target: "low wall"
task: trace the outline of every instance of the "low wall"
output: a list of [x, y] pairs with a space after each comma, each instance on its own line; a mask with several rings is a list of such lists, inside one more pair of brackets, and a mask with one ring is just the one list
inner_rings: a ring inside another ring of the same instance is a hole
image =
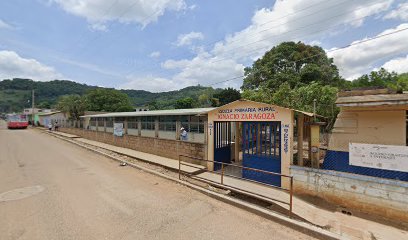
[[291, 166], [290, 170], [291, 174], [294, 178], [294, 192], [301, 195], [310, 195], [319, 197], [329, 202], [352, 209], [356, 209], [362, 212], [384, 217], [394, 221], [403, 221], [408, 222], [408, 182], [386, 179], [348, 173], [327, 170], [307, 168], [296, 166]]
[[[128, 135], [124, 135], [123, 137], [116, 137], [111, 133], [93, 131], [74, 128], [61, 128], [61, 132], [77, 135], [87, 139], [101, 142], [121, 147], [132, 149], [137, 151], [149, 153], [178, 160], [178, 155], [185, 155], [203, 159], [205, 159], [205, 144], [194, 143], [192, 142], [187, 142], [176, 140], [161, 139], [157, 138]], [[181, 160], [206, 166], [206, 162], [196, 161], [184, 158]]]

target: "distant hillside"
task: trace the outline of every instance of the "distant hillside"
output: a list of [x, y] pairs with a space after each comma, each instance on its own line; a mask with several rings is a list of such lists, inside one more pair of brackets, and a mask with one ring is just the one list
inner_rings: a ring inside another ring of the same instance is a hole
[[[22, 79], [16, 78], [16, 79], [0, 81], [0, 112], [17, 112], [22, 111], [23, 108], [27, 108], [31, 106], [31, 90], [35, 89], [35, 101], [37, 106], [46, 108], [55, 105], [60, 96], [74, 94], [83, 95], [88, 91], [99, 87], [96, 87], [65, 80], [57, 80], [46, 82], [39, 82], [28, 79]], [[120, 90], [128, 95], [135, 107], [149, 106], [150, 108], [163, 109], [169, 109], [173, 108], [176, 101], [181, 98], [190, 97], [198, 101], [199, 96], [204, 94], [210, 97], [222, 89], [214, 89], [210, 87], [192, 86], [175, 91], [156, 93], [154, 93], [142, 90]], [[209, 105], [209, 103], [201, 102], [198, 107], [204, 107]]]

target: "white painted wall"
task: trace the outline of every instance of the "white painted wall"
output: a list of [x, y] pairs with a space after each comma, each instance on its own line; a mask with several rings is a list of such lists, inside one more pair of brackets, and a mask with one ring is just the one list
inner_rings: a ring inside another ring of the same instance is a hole
[[348, 173], [326, 170], [316, 169], [297, 166], [291, 166], [290, 172], [294, 179], [294, 188], [296, 193], [317, 196], [334, 203], [341, 205], [357, 208], [364, 212], [374, 211], [375, 214], [385, 215], [385, 217], [397, 218], [399, 216], [408, 218], [408, 182], [373, 177]]

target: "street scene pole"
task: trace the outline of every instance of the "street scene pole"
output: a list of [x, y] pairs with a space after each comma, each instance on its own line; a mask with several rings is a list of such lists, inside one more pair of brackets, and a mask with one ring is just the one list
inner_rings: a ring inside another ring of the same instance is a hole
[[32, 119], [31, 118], [32, 124], [33, 127], [34, 125], [34, 108], [35, 104], [34, 102], [35, 98], [34, 93], [34, 88], [32, 91], [32, 109], [31, 113]]

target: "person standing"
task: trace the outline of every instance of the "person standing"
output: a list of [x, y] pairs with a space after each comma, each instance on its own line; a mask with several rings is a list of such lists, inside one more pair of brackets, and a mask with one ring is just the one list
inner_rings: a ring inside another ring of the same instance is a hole
[[187, 141], [188, 139], [188, 134], [186, 130], [182, 127], [180, 130], [181, 134], [179, 135], [181, 135], [180, 139], [183, 141]]
[[54, 126], [55, 131], [58, 131], [59, 128], [58, 123], [56, 120]]

